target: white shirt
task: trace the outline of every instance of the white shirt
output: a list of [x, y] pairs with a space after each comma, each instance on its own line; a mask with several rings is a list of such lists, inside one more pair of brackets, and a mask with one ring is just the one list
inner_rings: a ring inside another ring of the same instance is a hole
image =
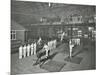
[[44, 45], [44, 47], [42, 47], [46, 50], [50, 50], [49, 49], [48, 45]]
[[34, 43], [34, 48], [36, 48], [36, 43]]
[[63, 38], [65, 34], [64, 31], [61, 36], [61, 38]]
[[23, 48], [25, 51], [27, 47], [26, 46], [25, 44]]
[[21, 45], [19, 48], [20, 52], [22, 52], [23, 47]]
[[41, 39], [42, 38], [39, 38], [38, 43], [40, 43]]
[[49, 48], [48, 45], [44, 45], [44, 47], [43, 47], [46, 52], [46, 58], [48, 55]]
[[28, 43], [27, 50], [30, 50], [30, 46], [31, 47]]
[[31, 45], [31, 48], [35, 47], [34, 46], [33, 42]]

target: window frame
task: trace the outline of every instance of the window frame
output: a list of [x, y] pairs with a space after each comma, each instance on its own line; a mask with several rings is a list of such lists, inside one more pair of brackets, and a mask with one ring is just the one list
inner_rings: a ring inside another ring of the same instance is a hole
[[11, 30], [11, 40], [16, 40], [16, 30]]

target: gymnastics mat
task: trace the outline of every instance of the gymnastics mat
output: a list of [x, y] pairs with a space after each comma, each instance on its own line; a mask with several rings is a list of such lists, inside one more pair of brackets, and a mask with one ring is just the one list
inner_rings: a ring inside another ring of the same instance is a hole
[[41, 66], [41, 68], [46, 70], [50, 72], [58, 72], [64, 67], [65, 63], [56, 61], [50, 60], [52, 61], [49, 61]]
[[70, 63], [80, 64], [83, 58], [81, 57], [80, 57], [74, 56], [76, 57], [72, 57], [71, 60], [69, 57], [65, 58], [65, 61], [72, 62]]

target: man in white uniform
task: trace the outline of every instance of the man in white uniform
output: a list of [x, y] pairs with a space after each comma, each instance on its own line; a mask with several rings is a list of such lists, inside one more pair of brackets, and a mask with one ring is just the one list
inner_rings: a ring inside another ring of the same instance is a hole
[[34, 48], [34, 44], [32, 42], [31, 47], [31, 55], [33, 55]]
[[64, 31], [61, 35], [61, 41], [63, 41], [65, 33]]
[[35, 41], [33, 48], [34, 46], [34, 55], [36, 55], [36, 49], [37, 45]]
[[49, 48], [47, 44], [45, 44], [43, 48], [46, 52], [46, 56], [45, 54], [46, 58], [47, 58], [49, 54], [48, 55], [49, 49]]
[[71, 60], [72, 56], [72, 48], [74, 47], [74, 43], [73, 45], [71, 40], [70, 39], [69, 44], [70, 54], [69, 55]]
[[77, 45], [80, 45], [80, 39], [78, 37], [77, 41]]
[[27, 46], [27, 56], [31, 55], [30, 54], [30, 49], [31, 47], [29, 43]]
[[40, 45], [42, 40], [41, 37], [40, 37], [37, 43], [38, 44]]
[[49, 50], [50, 48], [50, 42], [49, 40], [48, 44]]
[[49, 50], [53, 49], [52, 48], [52, 41], [49, 41], [48, 44]]
[[22, 55], [23, 49], [22, 44], [19, 48], [19, 59], [22, 59]]
[[24, 45], [23, 50], [24, 59], [26, 57], [26, 53], [27, 49], [26, 45]]

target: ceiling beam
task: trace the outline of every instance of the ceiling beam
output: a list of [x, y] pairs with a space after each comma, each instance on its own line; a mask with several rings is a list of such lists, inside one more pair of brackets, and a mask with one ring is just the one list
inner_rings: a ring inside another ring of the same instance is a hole
[[40, 2], [48, 2], [59, 3], [63, 3], [72, 4], [76, 4], [89, 5], [96, 5], [96, 4], [95, 0], [11, 0], [14, 1], [29, 1], [33, 2], [31, 1]]

